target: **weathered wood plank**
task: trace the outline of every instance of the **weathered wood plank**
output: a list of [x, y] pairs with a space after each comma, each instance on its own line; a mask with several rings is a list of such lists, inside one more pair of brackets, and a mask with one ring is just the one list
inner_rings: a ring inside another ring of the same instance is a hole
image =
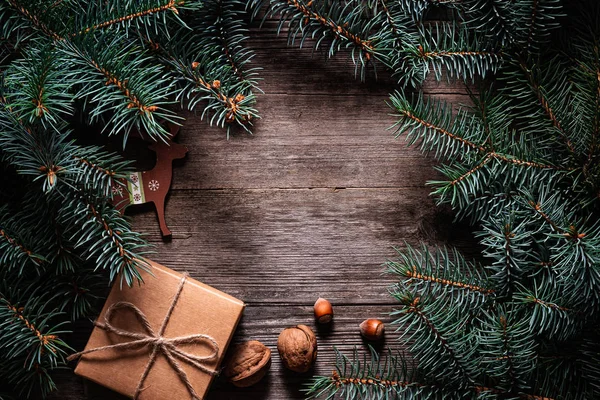
[[188, 269], [192, 275], [249, 303], [268, 302], [305, 304], [320, 295], [327, 296], [336, 302], [355, 303], [390, 302], [385, 290], [391, 278], [378, 276], [384, 271], [380, 264], [395, 254], [392, 246], [402, 244], [404, 240], [414, 243], [422, 236], [421, 225], [424, 218], [430, 216], [433, 205], [426, 188], [404, 189], [351, 189], [341, 190], [319, 189], [251, 190], [179, 190], [173, 192], [167, 204], [167, 221], [174, 235], [172, 241], [162, 244], [153, 213], [139, 214], [134, 220], [134, 227], [150, 234], [149, 239], [159, 244], [159, 251], [153, 259], [176, 269]]
[[[221, 129], [207, 127], [204, 121], [193, 118], [187, 120], [181, 131], [179, 141], [189, 147], [188, 156], [182, 166], [175, 168], [173, 189], [270, 188], [305, 188], [326, 187], [331, 188], [420, 187], [435, 176], [432, 172], [433, 162], [421, 154], [417, 147], [408, 147], [404, 136], [395, 140], [393, 131], [387, 129], [394, 124], [394, 119], [383, 99], [376, 96], [346, 96], [342, 98], [322, 95], [294, 95], [290, 87], [281, 83], [282, 88], [290, 91], [290, 95], [275, 95], [268, 93], [258, 98], [262, 117], [256, 124], [253, 135], [241, 133], [227, 139]], [[443, 96], [450, 101], [466, 101], [465, 96]]]

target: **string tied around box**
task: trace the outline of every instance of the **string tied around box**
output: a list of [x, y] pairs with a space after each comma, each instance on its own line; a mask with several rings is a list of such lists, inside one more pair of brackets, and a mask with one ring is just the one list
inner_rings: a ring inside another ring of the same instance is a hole
[[[181, 366], [178, 360], [185, 362], [212, 376], [217, 375], [217, 371], [206, 366], [205, 364], [216, 360], [219, 352], [219, 345], [212, 336], [204, 334], [196, 334], [170, 338], [162, 337], [179, 298], [188, 276], [184, 274], [180, 282], [177, 292], [163, 321], [158, 332], [154, 331], [145, 314], [136, 306], [129, 302], [116, 302], [109, 307], [104, 317], [104, 322], [94, 322], [95, 326], [119, 336], [132, 339], [127, 342], [93, 348], [71, 355], [67, 358], [68, 362], [90, 353], [113, 349], [118, 350], [125, 350], [148, 346], [152, 348], [151, 354], [137, 385], [133, 399], [138, 399], [140, 393], [144, 390], [143, 385], [159, 354], [163, 354], [186, 387], [193, 400], [201, 400]], [[144, 329], [144, 333], [135, 332], [115, 327], [111, 322], [114, 315], [120, 310], [128, 309], [132, 311]], [[181, 350], [178, 346], [184, 344], [199, 343], [204, 342], [210, 346], [212, 351], [209, 355], [199, 356]]]

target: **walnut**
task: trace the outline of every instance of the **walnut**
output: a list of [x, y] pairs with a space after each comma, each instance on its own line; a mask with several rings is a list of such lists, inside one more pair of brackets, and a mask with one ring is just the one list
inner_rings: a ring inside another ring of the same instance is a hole
[[281, 333], [278, 339], [277, 347], [284, 366], [289, 369], [296, 372], [307, 372], [312, 366], [317, 356], [317, 340], [314, 334], [310, 328], [304, 325], [297, 325], [297, 326], [285, 329]]
[[254, 340], [238, 344], [232, 347], [228, 355], [223, 372], [225, 377], [233, 384], [238, 387], [248, 387], [257, 383], [265, 376], [271, 365], [271, 350], [260, 342]]

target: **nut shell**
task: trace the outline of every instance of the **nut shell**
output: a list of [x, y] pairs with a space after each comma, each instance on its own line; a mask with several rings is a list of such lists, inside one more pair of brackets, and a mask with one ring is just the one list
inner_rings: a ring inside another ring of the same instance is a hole
[[368, 340], [375, 341], [381, 339], [384, 333], [384, 323], [377, 319], [367, 319], [360, 324], [360, 330], [363, 337]]
[[310, 328], [304, 325], [297, 325], [297, 326], [285, 329], [280, 333], [277, 344], [278, 351], [284, 366], [293, 371], [301, 373], [306, 372], [312, 367], [317, 357], [317, 341], [316, 337]]
[[314, 305], [314, 311], [315, 317], [320, 324], [326, 324], [332, 321], [333, 315], [333, 309], [331, 303], [327, 300], [322, 298], [318, 298]]
[[271, 365], [271, 350], [259, 341], [249, 341], [233, 346], [229, 352], [223, 371], [224, 376], [234, 385], [238, 387], [248, 387], [257, 383], [265, 376]]

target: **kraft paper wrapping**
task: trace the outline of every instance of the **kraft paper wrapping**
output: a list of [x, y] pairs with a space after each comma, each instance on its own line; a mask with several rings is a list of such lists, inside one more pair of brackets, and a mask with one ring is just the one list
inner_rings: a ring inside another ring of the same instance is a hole
[[[216, 361], [207, 362], [205, 366], [211, 369], [218, 369], [245, 307], [243, 302], [211, 287], [188, 277], [165, 330], [164, 337], [171, 338], [201, 333], [211, 336], [218, 344], [219, 349]], [[138, 349], [118, 350], [114, 348], [83, 355], [76, 368], [75, 373], [127, 396], [132, 397], [150, 357], [151, 347], [145, 346]], [[120, 289], [118, 281], [113, 287], [98, 319], [103, 322], [107, 310], [112, 304], [123, 301], [133, 303], [145, 314], [153, 329], [157, 332], [172, 303], [183, 275], [154, 262], [150, 262], [153, 276], [143, 272], [144, 284]], [[164, 355], [159, 355], [143, 385], [144, 389], [139, 396], [139, 400], [191, 399], [188, 390]], [[180, 362], [182, 367], [195, 390], [201, 398], [205, 397], [214, 377], [184, 362]], [[130, 341], [97, 327], [93, 331], [85, 349], [88, 349]], [[113, 318], [113, 326], [133, 332], [144, 332], [140, 324], [132, 312], [128, 310], [122, 310]], [[200, 356], [209, 354], [212, 350], [209, 345], [202, 343], [181, 345], [182, 350]]]

